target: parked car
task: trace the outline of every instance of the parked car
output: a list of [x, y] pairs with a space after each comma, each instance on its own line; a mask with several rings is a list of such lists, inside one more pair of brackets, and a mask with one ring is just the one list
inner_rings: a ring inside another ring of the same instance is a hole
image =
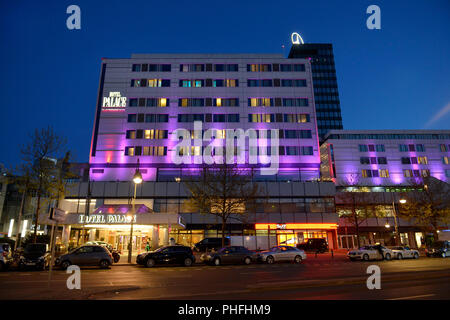
[[212, 252], [208, 254], [203, 254], [201, 257], [201, 261], [207, 264], [215, 265], [217, 266], [223, 264], [243, 263], [247, 265], [251, 263], [252, 261], [256, 261], [256, 257], [255, 253], [242, 246], [229, 246], [220, 249], [216, 252]]
[[48, 249], [48, 245], [45, 243], [31, 243], [26, 245], [21, 256], [20, 255], [18, 266], [20, 270], [31, 268], [39, 270], [45, 270], [49, 266], [50, 262], [51, 255]]
[[266, 262], [270, 264], [275, 263], [273, 262], [291, 261], [296, 263], [300, 263], [307, 258], [307, 257], [304, 251], [299, 249], [295, 247], [287, 246], [277, 246], [262, 252], [257, 255], [257, 260], [261, 262]]
[[110, 244], [106, 242], [100, 241], [90, 241], [84, 244], [87, 245], [100, 245], [107, 248], [111, 253], [113, 257], [113, 261], [114, 263], [118, 263], [120, 260], [120, 254], [118, 250], [114, 249], [114, 247]]
[[7, 243], [0, 243], [0, 271], [2, 271], [8, 268], [11, 262], [12, 257], [11, 254], [11, 248], [9, 244]]
[[62, 255], [56, 259], [55, 264], [65, 270], [71, 265], [84, 266], [99, 266], [102, 268], [108, 268], [113, 262], [113, 258], [111, 252], [106, 248], [102, 246], [98, 245], [84, 245], [66, 254]]
[[394, 254], [391, 250], [381, 245], [367, 245], [362, 247], [357, 250], [353, 250], [349, 251], [347, 255], [351, 261], [360, 260], [368, 261], [371, 260], [391, 260]]
[[420, 255], [418, 250], [411, 249], [407, 246], [397, 246], [399, 247], [394, 247], [391, 249], [394, 255], [393, 257], [396, 259], [400, 260], [406, 258], [411, 258], [418, 259]]
[[328, 251], [328, 245], [325, 239], [321, 238], [316, 238], [318, 239], [309, 239], [305, 242], [297, 245], [296, 247], [301, 250], [308, 251], [323, 253]]
[[[194, 250], [198, 252], [205, 252], [213, 249], [217, 251], [219, 249], [223, 247], [222, 244], [222, 238], [204, 238], [204, 239], [194, 245]], [[229, 246], [230, 244], [230, 239], [225, 237], [224, 242], [225, 240], [224, 246]]]
[[436, 256], [445, 258], [446, 257], [450, 256], [450, 241], [445, 240], [443, 241], [435, 241], [430, 247], [426, 249], [426, 253], [427, 257]]
[[136, 263], [142, 265], [146, 267], [153, 267], [156, 265], [170, 265], [177, 264], [186, 266], [190, 266], [196, 261], [191, 248], [186, 246], [178, 245], [173, 246], [165, 246], [158, 249], [154, 251], [143, 253], [137, 256]]

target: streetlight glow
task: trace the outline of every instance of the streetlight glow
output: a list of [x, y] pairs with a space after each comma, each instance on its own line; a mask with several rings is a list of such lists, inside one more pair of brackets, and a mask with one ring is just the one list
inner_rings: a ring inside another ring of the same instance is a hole
[[407, 202], [406, 199], [401, 199], [398, 201], [402, 204], [405, 204]]
[[136, 172], [133, 177], [133, 182], [136, 184], [138, 184], [142, 183], [143, 179], [141, 174], [140, 171], [136, 170]]

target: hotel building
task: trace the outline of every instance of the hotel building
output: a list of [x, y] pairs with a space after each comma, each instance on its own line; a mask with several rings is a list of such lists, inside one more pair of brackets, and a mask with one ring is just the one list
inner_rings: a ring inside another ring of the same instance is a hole
[[[148, 241], [155, 247], [168, 243], [170, 237], [178, 243], [191, 245], [206, 237], [221, 237], [220, 223], [216, 217], [190, 212], [185, 204], [190, 194], [182, 181], [200, 176], [201, 166], [195, 159], [201, 158], [211, 141], [203, 135], [210, 129], [214, 129], [213, 145], [218, 149], [223, 147], [230, 130], [254, 130], [258, 138], [258, 150], [247, 143], [239, 152], [244, 152], [246, 161], [240, 166], [253, 171], [254, 183], [260, 183], [269, 197], [260, 199], [261, 206], [243, 222], [232, 220], [227, 225], [227, 236], [231, 236], [232, 242], [262, 249], [278, 244], [295, 244], [314, 237], [326, 238], [331, 248], [336, 248], [337, 218], [334, 205], [335, 185], [331, 182], [316, 182], [320, 175], [320, 159], [311, 64], [309, 59], [287, 58], [277, 54], [133, 54], [129, 59], [102, 59], [94, 126], [91, 145], [89, 168], [81, 169], [80, 176], [85, 176], [88, 169], [89, 180], [71, 183], [65, 199], [61, 201], [60, 208], [67, 212], [61, 234], [62, 241], [74, 245], [90, 240], [104, 240], [124, 249], [129, 239], [130, 224], [126, 219], [127, 214], [134, 213], [134, 248], [140, 251]], [[265, 175], [262, 169], [270, 165], [247, 161], [250, 155], [263, 159], [266, 148], [270, 159], [277, 153], [276, 173]], [[204, 138], [190, 147], [179, 147], [177, 130], [181, 128], [188, 130], [192, 140]], [[131, 179], [138, 167], [145, 181], [136, 187], [135, 211], [133, 209], [134, 185]], [[274, 150], [274, 139], [264, 140], [265, 131], [278, 128], [279, 144]], [[173, 159], [177, 155], [186, 155], [193, 161], [177, 165]], [[201, 126], [200, 133], [194, 131], [196, 124]]]
[[[418, 187], [423, 178], [430, 177], [438, 179], [444, 183], [450, 183], [450, 130], [330, 130], [321, 146], [321, 171], [322, 177], [332, 179], [337, 185], [336, 204], [336, 210], [340, 217], [338, 230], [340, 247], [355, 247], [355, 226], [342, 217], [349, 213], [349, 198], [347, 193], [359, 191], [370, 192], [370, 199], [361, 204], [360, 209], [363, 216], [359, 229], [364, 243], [383, 242], [387, 244], [392, 244], [392, 234], [394, 223], [394, 210], [402, 210], [399, 201], [402, 196], [413, 189]], [[420, 247], [422, 238], [426, 237], [421, 231], [420, 227], [415, 226], [406, 220], [399, 218], [398, 223], [402, 243], [408, 243], [414, 247]]]

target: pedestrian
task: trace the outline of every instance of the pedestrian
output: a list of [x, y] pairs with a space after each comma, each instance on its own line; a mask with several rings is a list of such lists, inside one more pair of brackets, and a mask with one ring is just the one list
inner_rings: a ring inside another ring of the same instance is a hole
[[146, 246], [146, 252], [150, 251], [150, 246], [149, 241], [147, 241]]

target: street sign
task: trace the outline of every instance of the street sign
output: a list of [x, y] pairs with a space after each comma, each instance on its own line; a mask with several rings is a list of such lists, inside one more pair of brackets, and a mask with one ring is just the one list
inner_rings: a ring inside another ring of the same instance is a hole
[[58, 222], [63, 222], [65, 217], [65, 211], [62, 210], [57, 208], [51, 208], [49, 219]]

